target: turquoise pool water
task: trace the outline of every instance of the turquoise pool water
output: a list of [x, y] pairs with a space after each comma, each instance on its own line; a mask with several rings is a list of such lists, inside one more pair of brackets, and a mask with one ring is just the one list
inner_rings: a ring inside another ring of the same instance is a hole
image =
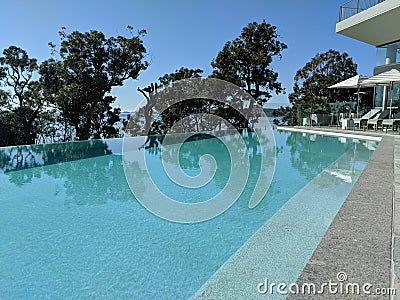
[[[95, 141], [43, 146], [0, 148], [0, 228], [0, 293], [2, 299], [75, 299], [79, 298], [94, 299], [104, 298], [135, 299], [188, 299], [264, 224], [282, 208], [300, 190], [323, 171], [329, 177], [321, 185], [351, 188], [365, 166], [377, 143], [369, 141], [276, 131], [275, 136], [277, 149], [275, 173], [269, 190], [261, 203], [253, 209], [248, 208], [248, 198], [258, 169], [250, 173], [250, 178], [242, 195], [234, 205], [221, 215], [209, 221], [193, 224], [182, 224], [170, 222], [153, 215], [141, 206], [133, 196], [125, 179], [121, 155], [121, 140]], [[163, 179], [161, 189], [183, 201], [201, 201], [220, 190], [228, 178], [224, 171], [228, 166], [223, 146], [215, 139], [201, 139], [187, 142], [181, 147], [180, 164], [187, 174], [196, 175], [199, 171], [198, 158], [204, 154], [213, 154], [219, 167], [214, 179], [205, 186], [205, 190], [195, 192], [169, 186], [168, 179]], [[162, 177], [160, 159], [161, 147], [153, 147], [145, 150], [151, 176]], [[251, 163], [257, 165], [258, 155], [255, 149], [250, 156]], [[140, 187], [142, 171], [139, 165], [135, 177]], [[344, 199], [337, 199], [338, 205], [334, 209], [341, 205]], [[327, 214], [332, 213], [331, 208], [327, 207]], [[250, 137], [249, 148], [253, 148]], [[294, 214], [292, 218], [302, 218]]]

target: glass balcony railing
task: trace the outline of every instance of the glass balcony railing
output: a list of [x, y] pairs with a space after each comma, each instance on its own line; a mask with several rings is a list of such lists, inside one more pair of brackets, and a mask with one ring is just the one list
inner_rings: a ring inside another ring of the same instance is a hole
[[342, 21], [365, 10], [380, 3], [386, 1], [384, 0], [351, 0], [344, 4], [344, 5], [340, 6], [339, 21]]

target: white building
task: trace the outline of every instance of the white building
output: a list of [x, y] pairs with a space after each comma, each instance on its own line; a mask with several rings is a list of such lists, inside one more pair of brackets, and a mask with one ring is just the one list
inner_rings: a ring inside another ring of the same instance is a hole
[[[373, 71], [373, 76], [392, 69], [396, 69], [400, 70], [400, 0], [351, 0], [340, 7], [340, 12], [339, 21], [336, 25], [336, 32], [346, 36], [366, 43], [376, 47], [377, 51], [375, 67]], [[393, 90], [388, 91], [387, 87], [376, 87], [375, 102], [375, 107], [387, 107], [387, 99], [393, 96], [393, 106], [398, 106], [400, 91], [400, 83], [394, 84]]]

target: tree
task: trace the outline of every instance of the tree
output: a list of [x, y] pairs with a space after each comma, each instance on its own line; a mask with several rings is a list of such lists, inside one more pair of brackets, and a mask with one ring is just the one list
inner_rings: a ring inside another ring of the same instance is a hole
[[[0, 103], [6, 111], [8, 121], [12, 121], [8, 130], [8, 134], [11, 134], [9, 141], [10, 144], [32, 144], [35, 142], [36, 134], [35, 122], [44, 104], [43, 98], [41, 94], [39, 82], [32, 79], [38, 69], [37, 60], [29, 57], [26, 51], [16, 46], [10, 46], [3, 51], [4, 56], [0, 57], [0, 82], [10, 90], [8, 94], [3, 90]], [[14, 142], [12, 136], [15, 136]], [[3, 111], [3, 118], [5, 116]]]
[[[212, 77], [222, 79], [238, 85], [247, 91], [261, 106], [272, 96], [272, 92], [278, 94], [284, 91], [281, 85], [277, 80], [278, 76], [277, 72], [273, 71], [271, 64], [275, 56], [281, 59], [281, 52], [287, 48], [287, 45], [279, 41], [279, 36], [276, 30], [276, 27], [269, 24], [265, 21], [259, 23], [255, 22], [249, 23], [246, 27], [242, 29], [240, 36], [232, 41], [228, 41], [211, 64], [213, 68]], [[251, 100], [249, 107], [249, 113], [252, 109], [254, 104]], [[245, 116], [247, 121], [249, 116]]]
[[[205, 112], [207, 103], [206, 99], [184, 99], [186, 100], [169, 106], [168, 109], [162, 112], [162, 124], [161, 128], [166, 132], [179, 120], [181, 120], [186, 117], [192, 116], [199, 125], [199, 120], [197, 120], [197, 116], [194, 114]], [[167, 86], [171, 84], [180, 80], [186, 79], [199, 78], [204, 71], [200, 69], [190, 69], [182, 67], [174, 72], [160, 76], [159, 80], [162, 86]], [[197, 131], [200, 131], [199, 126], [197, 126]], [[181, 130], [185, 130], [182, 127]]]
[[[305, 66], [297, 71], [294, 78], [293, 92], [289, 94], [289, 101], [293, 104], [292, 109], [297, 115], [302, 109], [309, 115], [312, 113], [321, 113], [329, 111], [328, 102], [350, 101], [354, 98], [353, 92], [345, 89], [328, 89], [329, 86], [349, 78], [357, 74], [357, 66], [347, 53], [342, 53], [331, 49], [324, 53], [318, 54], [310, 60]], [[298, 124], [298, 119], [302, 117], [300, 114], [297, 118], [293, 118], [294, 125]]]
[[17, 144], [22, 143], [21, 138], [17, 138], [17, 133], [18, 129], [14, 126], [15, 120], [15, 114], [11, 110], [12, 106], [11, 104], [12, 102], [10, 98], [11, 94], [1, 89], [0, 90], [0, 147]]
[[274, 119], [273, 122], [276, 125], [284, 124], [288, 124], [292, 125], [294, 122], [293, 120], [298, 117], [294, 115], [294, 110], [289, 106], [284, 106], [286, 107], [280, 106], [278, 109], [273, 112], [273, 116], [276, 117], [281, 117], [281, 119]]
[[180, 69], [173, 72], [169, 74], [165, 74], [158, 79], [161, 84], [161, 85], [166, 86], [173, 82], [184, 79], [196, 78], [200, 77], [203, 72], [204, 71], [198, 68], [196, 69], [189, 69], [185, 67], [181, 67]]
[[[175, 105], [171, 105], [167, 110], [162, 112], [161, 121], [152, 123], [154, 109], [158, 109], [157, 104], [157, 100], [155, 96], [160, 88], [167, 87], [172, 83], [184, 79], [199, 78], [204, 71], [200, 69], [190, 69], [183, 67], [169, 74], [165, 74], [158, 79], [160, 83], [152, 83], [145, 88], [138, 87], [138, 91], [145, 97], [146, 103], [143, 108], [137, 111], [137, 113], [132, 120], [135, 124], [131, 123], [129, 128], [135, 131], [135, 133], [139, 133], [147, 135], [150, 134], [158, 134], [163, 133], [168, 130], [171, 126], [184, 115], [190, 114], [187, 110], [195, 105], [194, 99], [189, 99], [189, 103], [178, 103]], [[140, 115], [143, 115], [144, 121], [144, 130], [142, 131], [140, 126], [138, 126], [141, 121]]]
[[0, 90], [0, 108], [10, 108], [10, 102], [9, 97], [10, 99], [10, 94], [7, 92], [1, 89]]
[[[76, 135], [79, 140], [85, 140], [91, 138], [102, 138], [114, 136], [118, 133], [114, 125], [119, 119], [118, 114], [120, 109], [112, 109], [111, 104], [116, 100], [111, 94], [112, 87], [122, 86], [126, 79], [136, 79], [141, 71], [146, 69], [149, 65], [145, 58], [146, 51], [141, 38], [146, 32], [142, 30], [128, 38], [121, 36], [106, 38], [103, 33], [95, 30], [82, 33], [77, 31], [67, 34], [64, 27], [60, 33], [61, 43], [58, 51], [59, 61], [53, 58], [46, 61], [41, 65], [40, 73], [43, 78], [42, 82], [45, 87], [45, 94], [48, 99], [53, 101], [60, 111], [63, 118], [75, 128]], [[56, 45], [50, 42], [53, 52], [57, 52]], [[129, 31], [133, 28], [128, 26]]]

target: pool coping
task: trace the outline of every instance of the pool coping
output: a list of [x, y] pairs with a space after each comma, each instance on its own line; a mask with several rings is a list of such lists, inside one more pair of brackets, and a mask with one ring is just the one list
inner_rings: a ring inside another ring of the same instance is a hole
[[342, 137], [358, 139], [370, 140], [375, 141], [381, 141], [382, 137], [382, 136], [373, 135], [369, 134], [359, 134], [347, 131], [339, 131], [334, 130], [334, 131], [323, 129], [310, 129], [306, 128], [288, 127], [283, 127], [278, 126], [276, 130], [284, 131], [299, 132], [313, 134], [323, 135], [327, 136]]
[[386, 131], [378, 130], [374, 130], [342, 129], [338, 127], [326, 126], [285, 126], [279, 125], [281, 126], [275, 126], [278, 130], [299, 131], [303, 132], [310, 131], [314, 131], [320, 133], [318, 134], [323, 134], [324, 132], [333, 133], [340, 135], [357, 135], [377, 137], [385, 136], [400, 137], [400, 131], [384, 130]]
[[[323, 238], [295, 283], [299, 286], [310, 283], [319, 286], [324, 283], [334, 282], [343, 284], [350, 283], [356, 283], [361, 286], [367, 283], [373, 284], [373, 288], [397, 288], [400, 293], [399, 271], [400, 267], [400, 248], [397, 244], [400, 240], [400, 210], [396, 209], [400, 202], [400, 140], [397, 136], [377, 132], [372, 135], [382, 137], [381, 142], [371, 157], [361, 175], [326, 232]], [[291, 294], [286, 299], [338, 299], [338, 294], [329, 293], [312, 295], [306, 294]], [[397, 299], [393, 296], [366, 295], [362, 293], [358, 295], [349, 294], [340, 294], [340, 299], [371, 299]], [[322, 129], [321, 134], [328, 131], [341, 135], [345, 134], [339, 130], [332, 130]]]

